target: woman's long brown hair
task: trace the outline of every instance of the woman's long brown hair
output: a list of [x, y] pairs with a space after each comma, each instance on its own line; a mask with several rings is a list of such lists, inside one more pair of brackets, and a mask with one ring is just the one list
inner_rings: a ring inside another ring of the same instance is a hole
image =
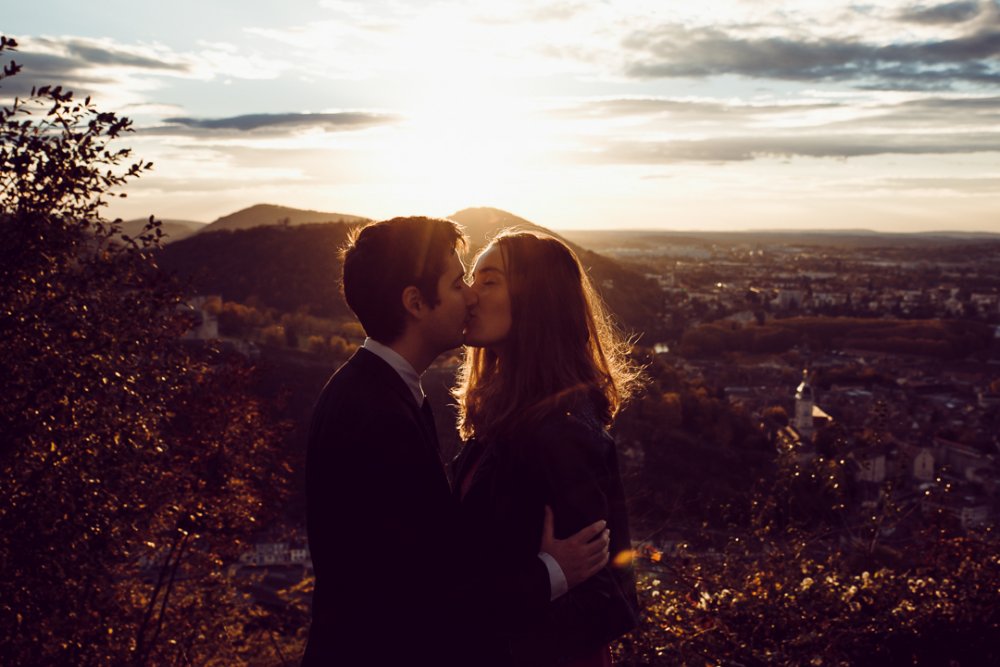
[[638, 387], [641, 370], [629, 360], [630, 343], [614, 323], [573, 251], [558, 239], [533, 233], [507, 230], [499, 234], [479, 255], [494, 246], [499, 248], [504, 263], [510, 297], [512, 324], [510, 333], [499, 350], [467, 347], [456, 387], [451, 391], [459, 405], [458, 426], [463, 438], [495, 439], [523, 425], [533, 423], [554, 411], [567, 409], [585, 400], [591, 401], [598, 417], [606, 427]]

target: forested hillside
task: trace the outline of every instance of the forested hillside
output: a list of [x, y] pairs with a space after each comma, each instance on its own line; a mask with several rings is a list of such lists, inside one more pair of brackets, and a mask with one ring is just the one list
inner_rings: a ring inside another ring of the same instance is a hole
[[[346, 239], [351, 223], [339, 222], [293, 226], [273, 225], [233, 231], [205, 232], [164, 246], [159, 264], [192, 282], [192, 290], [197, 293], [221, 295], [224, 300], [271, 308], [284, 313], [307, 312], [312, 315], [334, 319], [353, 317], [339, 293], [341, 266], [339, 251]], [[656, 283], [635, 271], [599, 254], [574, 246], [597, 287], [625, 328], [649, 341], [659, 335], [662, 294]], [[520, 219], [512, 217], [496, 219], [488, 224], [469, 224], [473, 252], [490, 233], [495, 233]], [[461, 212], [454, 217], [462, 222]], [[534, 225], [535, 230], [548, 231]]]

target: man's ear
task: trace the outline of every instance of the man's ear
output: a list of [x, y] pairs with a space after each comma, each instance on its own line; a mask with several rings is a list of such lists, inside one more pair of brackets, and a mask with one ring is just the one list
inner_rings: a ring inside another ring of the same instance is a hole
[[418, 288], [411, 285], [404, 289], [401, 297], [404, 308], [411, 316], [417, 319], [421, 319], [426, 312], [426, 304]]

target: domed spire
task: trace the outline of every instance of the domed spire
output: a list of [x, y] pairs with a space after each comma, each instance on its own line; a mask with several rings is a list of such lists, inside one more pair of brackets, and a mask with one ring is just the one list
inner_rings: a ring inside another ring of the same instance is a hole
[[809, 382], [809, 374], [808, 369], [804, 369], [801, 383], [797, 388], [795, 396], [795, 415], [794, 426], [801, 436], [807, 438], [811, 436], [813, 431], [813, 418], [814, 394], [811, 386]]
[[809, 382], [809, 373], [808, 369], [803, 369], [802, 374], [802, 380], [797, 388], [795, 397], [797, 401], [805, 399], [812, 401], [813, 399], [813, 391]]

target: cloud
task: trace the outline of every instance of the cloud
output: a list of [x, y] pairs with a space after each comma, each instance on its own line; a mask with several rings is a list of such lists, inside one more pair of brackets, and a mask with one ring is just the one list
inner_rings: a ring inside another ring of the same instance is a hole
[[886, 179], [879, 184], [885, 187], [902, 190], [940, 191], [964, 194], [976, 194], [995, 195], [1000, 189], [1000, 177], [936, 178], [900, 178]]
[[110, 46], [106, 44], [80, 39], [72, 39], [61, 42], [61, 45], [72, 60], [82, 66], [95, 65], [128, 67], [134, 69], [176, 71], [182, 73], [188, 71], [188, 65], [181, 62], [165, 60], [153, 51], [147, 48], [132, 49], [118, 45]]
[[236, 47], [226, 44], [202, 42], [200, 50], [180, 53], [160, 44], [125, 44], [112, 40], [68, 36], [64, 37], [28, 37], [19, 39], [19, 49], [9, 56], [24, 67], [20, 74], [3, 82], [0, 99], [27, 96], [32, 86], [59, 85], [80, 95], [96, 96], [105, 105], [119, 106], [154, 103], [149, 96], [150, 91], [164, 89], [168, 79], [209, 81], [218, 77], [231, 77], [241, 79], [274, 79], [290, 66], [276, 58], [242, 54]]
[[645, 164], [685, 162], [736, 162], [775, 157], [847, 158], [880, 155], [942, 155], [1000, 152], [1000, 96], [881, 94], [861, 98], [745, 102], [728, 100], [638, 99], [609, 99], [582, 101], [575, 107], [555, 111], [556, 118], [568, 122], [610, 122], [592, 157], [599, 162]]
[[745, 162], [757, 159], [804, 157], [834, 159], [881, 155], [960, 155], [1000, 151], [1000, 95], [885, 93], [821, 94], [815, 91], [795, 98], [741, 99], [630, 98], [583, 99], [546, 113], [568, 137], [587, 135], [590, 139], [566, 159], [609, 164], [657, 164], [691, 162]]
[[20, 76], [39, 79], [44, 78], [62, 82], [103, 82], [112, 80], [111, 70], [143, 71], [183, 75], [190, 72], [190, 64], [174, 56], [166, 49], [144, 45], [122, 45], [105, 40], [71, 37], [60, 38], [37, 37], [20, 40], [19, 51], [10, 55], [25, 68]]
[[823, 100], [782, 103], [737, 103], [721, 100], [701, 100], [643, 97], [629, 98], [609, 98], [581, 101], [574, 105], [553, 110], [549, 114], [557, 118], [575, 119], [586, 118], [613, 118], [635, 116], [661, 116], [674, 119], [695, 121], [702, 124], [707, 122], [768, 116], [774, 114], [784, 115], [842, 108], [842, 104]]
[[1000, 127], [1000, 96], [984, 96], [982, 97], [933, 97], [910, 100], [893, 105], [887, 105], [881, 109], [877, 122], [882, 127], [905, 125], [928, 128], [989, 127]]
[[739, 162], [772, 157], [850, 158], [891, 154], [908, 155], [935, 155], [965, 153], [1000, 152], [1000, 132], [953, 133], [946, 136], [918, 134], [891, 134], [842, 136], [820, 133], [794, 135], [772, 134], [757, 134], [689, 140], [651, 142], [643, 141], [614, 143], [592, 157], [595, 161], [604, 163], [663, 164], [687, 162]]
[[143, 130], [144, 133], [173, 135], [184, 134], [202, 135], [208, 133], [263, 133], [282, 134], [314, 128], [332, 132], [357, 130], [396, 122], [400, 119], [395, 115], [352, 111], [350, 112], [314, 113], [249, 114], [230, 117], [209, 118], [174, 117], [164, 119], [166, 126]]
[[756, 26], [690, 27], [676, 23], [632, 32], [623, 42], [627, 55], [626, 75], [640, 79], [737, 75], [753, 78], [795, 81], [848, 81], [860, 86], [909, 89], [948, 89], [961, 82], [992, 86], [1000, 85], [1000, 10], [990, 3], [973, 26], [962, 34], [945, 38], [877, 43], [853, 36], [828, 36], [806, 39], [781, 34], [756, 37]]
[[977, 16], [980, 10], [979, 3], [974, 0], [952, 2], [931, 6], [917, 5], [904, 9], [899, 13], [898, 18], [903, 21], [908, 22], [933, 25], [963, 23]]
[[19, 40], [19, 50], [9, 56], [23, 67], [19, 74], [3, 81], [0, 98], [27, 97], [32, 87], [55, 85], [74, 92], [78, 97], [93, 96], [101, 100], [104, 105], [119, 106], [149, 102], [144, 94], [161, 86], [162, 77], [193, 77], [192, 61], [178, 56], [160, 45], [124, 45], [109, 40], [77, 37], [28, 37]]
[[560, 1], [549, 0], [539, 3], [488, 3], [476, 16], [476, 20], [486, 24], [497, 24], [495, 25], [567, 21], [586, 13], [590, 10], [589, 4], [578, 0], [564, 0]]

